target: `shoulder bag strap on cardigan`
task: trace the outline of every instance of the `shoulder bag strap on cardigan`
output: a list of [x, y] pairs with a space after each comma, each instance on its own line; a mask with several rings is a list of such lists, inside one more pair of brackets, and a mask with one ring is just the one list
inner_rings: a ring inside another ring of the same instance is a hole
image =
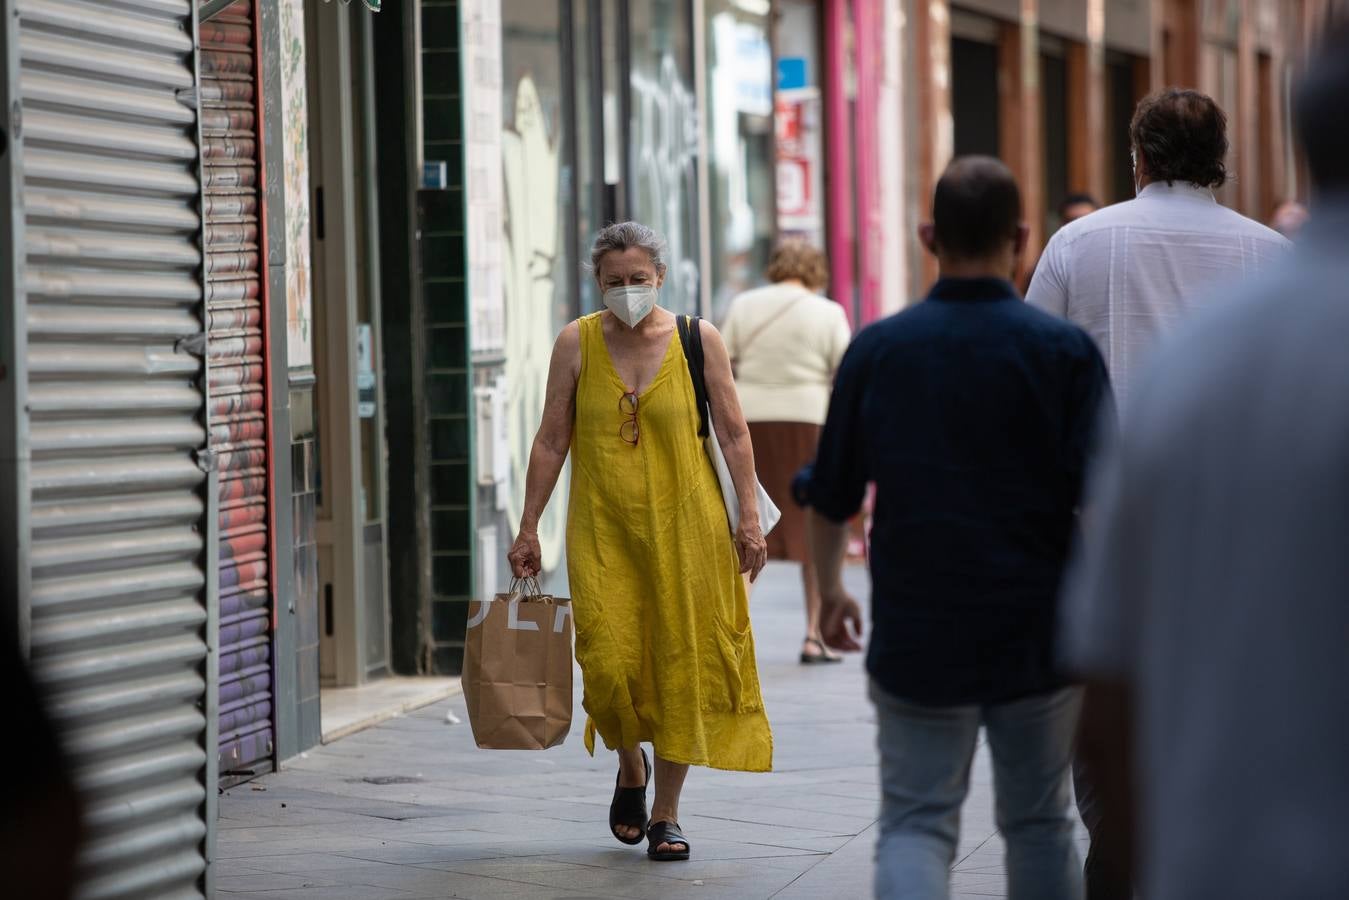
[[770, 314], [745, 338], [739, 341], [738, 351], [731, 361], [733, 370], [737, 369], [739, 361], [744, 357], [745, 352], [754, 342], [760, 336], [769, 328], [784, 317], [809, 295], [800, 294], [784, 307]]

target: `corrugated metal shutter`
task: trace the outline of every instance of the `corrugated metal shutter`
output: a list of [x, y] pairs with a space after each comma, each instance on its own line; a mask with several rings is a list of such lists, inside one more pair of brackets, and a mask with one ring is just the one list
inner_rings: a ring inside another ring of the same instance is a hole
[[177, 98], [195, 88], [190, 0], [19, 0], [31, 445], [31, 649], [35, 669], [49, 688], [90, 800], [87, 897], [153, 898], [200, 895], [204, 867], [207, 675], [204, 474], [195, 457], [205, 443], [201, 350], [202, 302], [197, 128], [194, 110]]
[[251, 775], [265, 767], [273, 755], [272, 646], [273, 605], [269, 576], [269, 465], [267, 455], [263, 282], [260, 274], [258, 137], [252, 0], [240, 0], [200, 27], [202, 86], [202, 130], [205, 190], [207, 298], [209, 317], [210, 441], [219, 454], [221, 472], [220, 495], [220, 769], [222, 777]]

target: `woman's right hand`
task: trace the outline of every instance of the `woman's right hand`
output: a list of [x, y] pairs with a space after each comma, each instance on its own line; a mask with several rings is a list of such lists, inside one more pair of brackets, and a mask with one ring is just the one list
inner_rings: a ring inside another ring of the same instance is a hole
[[536, 531], [527, 531], [522, 528], [507, 556], [513, 573], [516, 578], [537, 577], [541, 571], [541, 548]]

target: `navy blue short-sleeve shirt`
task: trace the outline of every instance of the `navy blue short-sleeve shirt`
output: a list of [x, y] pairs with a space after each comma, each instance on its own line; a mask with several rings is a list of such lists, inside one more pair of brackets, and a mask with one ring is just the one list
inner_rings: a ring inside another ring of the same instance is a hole
[[870, 548], [873, 628], [866, 660], [869, 673], [888, 692], [920, 704], [949, 705], [1000, 702], [1062, 686], [1053, 648], [1057, 594], [1071, 546], [1087, 460], [1111, 393], [1102, 357], [1089, 336], [1077, 327], [1024, 304], [1009, 282], [996, 279], [942, 279], [922, 303], [865, 329], [849, 348], [838, 373], [816, 461], [803, 489], [804, 499], [827, 518], [842, 522], [859, 511], [869, 482], [877, 486]]

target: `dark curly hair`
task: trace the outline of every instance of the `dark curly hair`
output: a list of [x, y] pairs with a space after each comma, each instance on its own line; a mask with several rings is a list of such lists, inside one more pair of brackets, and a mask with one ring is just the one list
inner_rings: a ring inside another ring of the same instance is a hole
[[1130, 126], [1130, 137], [1133, 146], [1145, 162], [1146, 173], [1153, 181], [1185, 182], [1208, 188], [1220, 188], [1228, 179], [1225, 161], [1229, 146], [1226, 115], [1213, 99], [1199, 91], [1171, 88], [1150, 95], [1139, 103]]

